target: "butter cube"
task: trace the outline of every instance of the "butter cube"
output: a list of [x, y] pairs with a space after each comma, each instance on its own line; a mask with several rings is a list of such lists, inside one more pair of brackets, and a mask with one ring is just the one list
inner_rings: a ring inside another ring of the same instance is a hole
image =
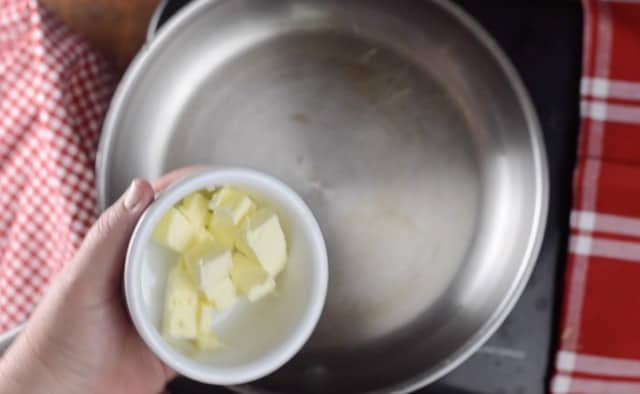
[[208, 301], [214, 304], [218, 310], [224, 310], [229, 309], [234, 306], [237, 300], [237, 296], [235, 287], [231, 279], [228, 277], [214, 286], [210, 286], [204, 289], [203, 290]]
[[197, 336], [195, 340], [195, 344], [198, 349], [203, 350], [214, 350], [218, 349], [222, 347], [222, 343], [217, 336], [213, 333], [204, 333]]
[[208, 225], [208, 230], [213, 235], [216, 240], [226, 247], [230, 249], [234, 247], [235, 243], [239, 236], [239, 230], [230, 217], [225, 214], [214, 212], [210, 217]]
[[190, 280], [186, 272], [180, 264], [173, 267], [168, 276], [165, 301], [165, 306], [163, 320], [163, 335], [172, 339], [195, 339], [197, 334], [198, 291]]
[[224, 214], [229, 217], [234, 225], [238, 225], [244, 217], [252, 212], [256, 209], [255, 205], [249, 197], [238, 191], [228, 187], [225, 187], [214, 193], [208, 207], [215, 212], [220, 214]]
[[179, 206], [180, 210], [189, 221], [197, 228], [204, 228], [209, 219], [210, 212], [208, 208], [208, 201], [201, 192], [195, 192], [184, 198], [182, 202]]
[[152, 235], [152, 239], [156, 242], [179, 253], [183, 252], [191, 245], [197, 234], [197, 227], [193, 226], [183, 214], [177, 208], [171, 208], [160, 221], [157, 225]]
[[[211, 233], [205, 229], [201, 229], [199, 230], [198, 230], [195, 237], [192, 241], [192, 244], [189, 245], [189, 247], [193, 247], [197, 244], [204, 243], [209, 243], [214, 241], [215, 239]], [[187, 250], [189, 249], [188, 247]]]
[[256, 213], [249, 217], [240, 238], [236, 243], [237, 248], [249, 257], [255, 257], [262, 267], [270, 276], [275, 277], [284, 267], [287, 259], [286, 240], [277, 215], [272, 211], [268, 209], [260, 209]]
[[215, 334], [213, 330], [213, 318], [216, 312], [214, 306], [201, 301], [199, 305], [198, 318], [198, 332], [195, 341], [195, 345], [202, 350], [214, 350], [222, 346], [221, 342]]
[[260, 264], [239, 253], [233, 254], [233, 268], [231, 272], [231, 277], [238, 290], [248, 298], [251, 302], [255, 302], [274, 291], [275, 287], [275, 280], [264, 270]]
[[211, 288], [215, 288], [228, 278], [230, 272], [233, 264], [230, 250], [215, 241], [210, 240], [201, 243], [197, 243], [184, 254], [184, 263], [193, 281], [198, 289], [205, 291]]

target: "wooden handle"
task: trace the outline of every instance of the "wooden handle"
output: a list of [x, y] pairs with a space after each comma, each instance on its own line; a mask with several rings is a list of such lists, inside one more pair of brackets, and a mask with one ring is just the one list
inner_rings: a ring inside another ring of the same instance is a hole
[[44, 5], [55, 12], [68, 24], [108, 58], [120, 71], [124, 70], [144, 42], [147, 27], [153, 12], [158, 4], [159, 0], [40, 0]]

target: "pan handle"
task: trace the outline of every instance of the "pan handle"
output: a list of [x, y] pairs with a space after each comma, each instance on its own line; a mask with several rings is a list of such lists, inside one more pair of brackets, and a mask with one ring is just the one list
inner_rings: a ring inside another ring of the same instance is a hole
[[162, 24], [161, 22], [161, 18], [163, 15], [168, 4], [169, 0], [161, 0], [153, 13], [148, 26], [146, 34], [146, 44], [152, 41]]
[[155, 37], [160, 29], [170, 18], [187, 5], [193, 1], [191, 0], [160, 0], [150, 20], [147, 30], [146, 39], [146, 43], [151, 42]]

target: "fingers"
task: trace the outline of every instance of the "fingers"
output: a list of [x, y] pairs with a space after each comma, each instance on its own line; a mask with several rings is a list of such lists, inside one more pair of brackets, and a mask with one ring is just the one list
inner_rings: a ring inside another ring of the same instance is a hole
[[122, 273], [128, 243], [132, 232], [139, 218], [146, 208], [155, 199], [155, 194], [164, 190], [172, 184], [184, 177], [207, 168], [207, 166], [199, 165], [180, 169], [172, 172], [151, 183], [138, 179], [133, 181], [123, 196], [104, 212], [90, 230], [77, 253], [73, 264], [69, 264], [63, 272], [69, 282], [82, 282], [83, 287], [95, 286], [96, 289], [118, 290]]
[[90, 286], [102, 287], [107, 286], [117, 287], [122, 269], [127, 246], [132, 232], [140, 216], [146, 208], [154, 199], [154, 191], [150, 183], [144, 180], [137, 179], [133, 181], [123, 196], [104, 212], [90, 230], [82, 244], [70, 269], [74, 281], [80, 278]]
[[95, 247], [102, 243], [108, 243], [115, 247], [127, 243], [131, 232], [141, 214], [144, 210], [153, 200], [154, 192], [148, 181], [137, 179], [132, 182], [127, 190], [121, 198], [101, 215], [90, 231], [85, 242], [86, 246]]
[[189, 175], [196, 173], [210, 167], [206, 165], [195, 165], [193, 166], [187, 167], [176, 170], [173, 171], [152, 182], [152, 186], [155, 192], [159, 193], [163, 191], [171, 185], [181, 179]]

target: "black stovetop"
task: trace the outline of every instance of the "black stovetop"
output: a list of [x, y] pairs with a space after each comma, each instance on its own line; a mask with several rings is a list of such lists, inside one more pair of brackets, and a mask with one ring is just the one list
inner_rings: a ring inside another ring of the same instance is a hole
[[[546, 391], [555, 342], [566, 254], [571, 190], [578, 127], [579, 81], [581, 67], [582, 15], [579, 1], [540, 1], [457, 0], [459, 4], [478, 20], [491, 34], [511, 59], [530, 92], [541, 122], [549, 160], [551, 197], [549, 209], [549, 219], [541, 254], [528, 286], [513, 311], [501, 327], [479, 351], [454, 371], [420, 393], [468, 393], [538, 394]], [[203, 393], [227, 393], [224, 389], [203, 385], [179, 377], [168, 387], [172, 393], [198, 394]], [[169, 0], [160, 18], [161, 24], [190, 0]]]

